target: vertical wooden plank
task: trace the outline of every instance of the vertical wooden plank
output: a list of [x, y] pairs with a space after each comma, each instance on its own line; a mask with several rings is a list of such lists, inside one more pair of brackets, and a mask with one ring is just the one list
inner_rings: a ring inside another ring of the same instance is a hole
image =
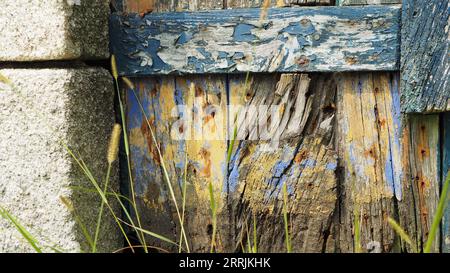
[[[253, 75], [247, 83], [244, 75], [231, 77], [229, 82], [230, 86], [230, 102], [235, 105], [245, 105], [248, 109], [237, 112], [238, 138], [229, 167], [228, 192], [235, 240], [246, 246], [246, 238], [252, 238], [251, 228], [256, 220], [258, 249], [262, 252], [286, 252], [283, 216], [283, 197], [282, 188], [285, 183], [288, 193], [289, 228], [294, 252], [324, 252], [331, 240], [329, 233], [337, 198], [337, 182], [335, 174], [337, 163], [336, 153], [333, 146], [335, 85], [333, 78], [317, 75], [283, 74], [281, 75]], [[230, 121], [235, 119], [231, 114]]]
[[[144, 227], [151, 231], [165, 236], [175, 241], [179, 240], [180, 228], [178, 216], [162, 169], [162, 159], [169, 175], [170, 182], [174, 190], [178, 206], [181, 210], [182, 198], [181, 191], [184, 180], [184, 171], [187, 163], [187, 178], [186, 217], [185, 227], [190, 245], [192, 251], [208, 252], [211, 240], [210, 227], [212, 222], [210, 207], [209, 182], [213, 185], [219, 214], [223, 207], [223, 189], [226, 172], [225, 164], [227, 147], [225, 139], [226, 129], [226, 107], [227, 101], [225, 76], [191, 76], [187, 77], [171, 77], [139, 78], [134, 80], [140, 103], [144, 106], [146, 113], [142, 114], [140, 107], [131, 90], [128, 90], [128, 118], [130, 141], [130, 149], [132, 156], [132, 172], [135, 183], [134, 187], [138, 202], [138, 206]], [[148, 119], [162, 153], [161, 161], [145, 117]], [[147, 237], [148, 242], [154, 246], [162, 246], [169, 249], [174, 246], [166, 245], [151, 237]]]
[[402, 40], [401, 59], [402, 81], [402, 107], [405, 112], [410, 113], [441, 112], [450, 110], [450, 71], [449, 67], [450, 41], [449, 35], [450, 21], [450, 9], [448, 0], [431, 0], [427, 1], [415, 0], [404, 0], [402, 8]]
[[[189, 226], [188, 237], [192, 246], [192, 251], [201, 252], [209, 252], [211, 243], [212, 221], [211, 208], [210, 183], [213, 187], [213, 192], [218, 214], [218, 231], [215, 250], [219, 252], [225, 251], [230, 239], [226, 231], [228, 223], [225, 202], [226, 198], [225, 191], [227, 144], [226, 140], [227, 102], [226, 76], [200, 76], [176, 77], [176, 89], [178, 94], [184, 94], [187, 110], [183, 114], [183, 123], [191, 127], [177, 130], [180, 131], [187, 130], [188, 138], [185, 142], [186, 155], [188, 159], [188, 172], [187, 181], [190, 189], [187, 195], [187, 210], [186, 221]], [[177, 153], [184, 152], [178, 148]], [[193, 117], [188, 117], [191, 111]]]
[[389, 252], [393, 250], [394, 234], [387, 222], [387, 217], [395, 217], [394, 199], [401, 199], [401, 180], [403, 176], [401, 159], [402, 151], [399, 141], [401, 127], [398, 82], [398, 74], [382, 73], [348, 73], [339, 76], [337, 105], [338, 111], [338, 135], [337, 142], [342, 173], [341, 180], [341, 194], [339, 219], [340, 250], [344, 252], [354, 252], [355, 215], [360, 218], [361, 243], [362, 251], [367, 252]]
[[[230, 233], [234, 239], [238, 251], [247, 246], [247, 239], [253, 242], [252, 225], [256, 220], [258, 252], [286, 252], [284, 225], [282, 214], [283, 204], [282, 188], [285, 183], [288, 190], [289, 227], [294, 252], [334, 252], [336, 243], [334, 234], [330, 234], [338, 196], [336, 191], [338, 182], [336, 178], [337, 156], [334, 146], [335, 97], [336, 87], [334, 80], [330, 75], [320, 74], [309, 75], [290, 74], [272, 75], [236, 75], [229, 78], [229, 104], [249, 107], [244, 110], [229, 111], [229, 135], [233, 135], [235, 118], [237, 125], [237, 138], [229, 165], [227, 185], [232, 228]], [[259, 125], [266, 118], [270, 120], [275, 117], [269, 114], [270, 118], [262, 115], [270, 110], [258, 112], [260, 106], [268, 108], [280, 105], [281, 121], [273, 126], [277, 128], [292, 127], [292, 121], [297, 125], [292, 133], [281, 133], [279, 142], [275, 149], [267, 149], [271, 144], [267, 141], [274, 138], [270, 133], [263, 133]], [[228, 0], [226, 8], [263, 7], [264, 0], [245, 1]], [[300, 5], [320, 3], [329, 5], [330, 1], [274, 1], [267, 7]]]
[[[409, 145], [409, 165], [410, 181], [405, 181], [404, 188], [404, 197], [401, 203], [399, 204], [401, 224], [405, 229], [417, 243], [417, 248], [419, 251], [423, 249], [429, 233], [439, 198], [440, 175], [440, 149], [439, 126], [439, 115], [408, 115], [409, 124], [409, 128], [404, 132], [406, 136], [405, 145]], [[439, 252], [439, 247], [440, 236], [436, 237], [432, 252]]]
[[[442, 144], [443, 150], [442, 148], [443, 153], [442, 158], [443, 158], [442, 163], [442, 183], [444, 183], [450, 169], [450, 113], [444, 113], [442, 116]], [[450, 253], [450, 204], [450, 193], [447, 193], [447, 207], [444, 215], [442, 227], [442, 252]]]
[[[174, 151], [174, 145], [170, 140], [169, 126], [171, 119], [167, 118], [175, 102], [174, 94], [175, 81], [173, 77], [135, 79], [134, 83], [138, 99], [136, 99], [131, 89], [126, 90], [127, 98], [127, 119], [130, 148], [132, 173], [134, 190], [137, 202], [137, 207], [143, 226], [147, 229], [177, 241], [179, 227], [172, 217], [176, 212], [170, 197], [167, 182], [163, 177], [161, 163], [156, 144], [160, 147], [162, 155], [165, 160], [170, 160], [166, 166], [171, 175], [171, 179], [181, 177], [182, 169], [176, 167], [181, 160]], [[163, 243], [149, 236], [147, 240], [151, 245], [171, 249], [172, 246]], [[148, 120], [158, 142], [154, 143], [147, 121]], [[140, 103], [144, 107], [145, 113], [141, 112]], [[173, 187], [177, 190], [176, 183], [172, 182]], [[176, 196], [180, 196], [179, 191]]]
[[[138, 78], [132, 79], [140, 100], [146, 112], [143, 116], [138, 103], [130, 89], [127, 93], [127, 107], [130, 142], [130, 149], [132, 156], [132, 172], [138, 208], [144, 228], [177, 242], [180, 238], [181, 226], [162, 168], [162, 163], [155, 144], [159, 145], [180, 212], [182, 207], [182, 190], [185, 168], [187, 168], [187, 188], [185, 222], [184, 226], [191, 251], [200, 252], [210, 252], [212, 219], [210, 206], [209, 183], [212, 183], [218, 208], [219, 218], [223, 215], [222, 210], [224, 206], [222, 189], [226, 173], [225, 163], [227, 146], [225, 141], [226, 125], [226, 107], [227, 103], [226, 76], [188, 76], [182, 77], [163, 76], [150, 78]], [[174, 11], [182, 9], [207, 9], [217, 7], [221, 8], [218, 1], [138, 1], [126, 0], [125, 4], [127, 12], [147, 12], [150, 8], [153, 12]], [[179, 250], [170, 245], [166, 244], [148, 235], [146, 239], [149, 245], [160, 247], [175, 252]], [[219, 232], [217, 251], [224, 251], [224, 246], [220, 242], [230, 243], [225, 232]], [[158, 141], [154, 144], [145, 116], [147, 117]], [[226, 226], [227, 221], [219, 219], [217, 222]]]

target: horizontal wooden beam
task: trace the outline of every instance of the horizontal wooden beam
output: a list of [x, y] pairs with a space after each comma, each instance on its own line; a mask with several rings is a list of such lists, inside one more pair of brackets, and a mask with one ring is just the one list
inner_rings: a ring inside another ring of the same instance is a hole
[[400, 49], [400, 7], [386, 6], [368, 6], [366, 7], [318, 7], [285, 9], [279, 8], [269, 9], [267, 19], [260, 20], [261, 9], [222, 10], [199, 12], [155, 13], [148, 14], [142, 17], [137, 14], [113, 14], [111, 18], [111, 43], [113, 52], [117, 58], [120, 75], [137, 76], [163, 74], [189, 74], [255, 72], [301, 72], [364, 71], [391, 71], [399, 69]]

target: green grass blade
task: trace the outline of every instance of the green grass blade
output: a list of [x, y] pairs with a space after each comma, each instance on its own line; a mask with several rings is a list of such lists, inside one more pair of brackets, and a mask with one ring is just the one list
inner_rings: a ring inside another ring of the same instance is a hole
[[[185, 163], [184, 173], [183, 175], [183, 179], [182, 200], [182, 220], [181, 225], [184, 225], [185, 217], [186, 200], [187, 186], [187, 178], [188, 166], [188, 162], [187, 149], [188, 151], [187, 142], [186, 144]], [[183, 238], [184, 238], [182, 233], [180, 236], [179, 251], [180, 254], [182, 251]]]
[[15, 228], [25, 239], [34, 250], [39, 253], [42, 253], [42, 249], [39, 246], [38, 240], [32, 236], [30, 232], [28, 232], [26, 228], [22, 225], [21, 225], [19, 221], [14, 217], [5, 209], [1, 207], [0, 208], [0, 214], [4, 219], [8, 220], [13, 224]]
[[179, 245], [175, 242], [163, 236], [152, 232], [144, 229], [142, 229], [136, 226], [134, 226], [131, 224], [127, 223], [124, 221], [120, 219], [118, 220], [120, 221], [126, 225], [133, 228], [134, 229], [138, 230], [146, 234], [173, 245], [177, 246]]
[[414, 253], [417, 253], [417, 249], [415, 245], [411, 239], [408, 235], [395, 220], [389, 217], [388, 218], [388, 222], [397, 234], [399, 235], [401, 239], [407, 243], [411, 248]]
[[450, 170], [447, 174], [447, 177], [443, 186], [439, 202], [436, 213], [435, 213], [433, 221], [428, 237], [424, 250], [424, 253], [430, 253], [436, 236], [440, 228], [440, 224], [446, 207], [448, 202], [447, 201], [447, 197], [449, 188], [450, 180]]
[[212, 216], [212, 223], [213, 229], [211, 243], [211, 248], [210, 253], [214, 252], [215, 246], [216, 244], [215, 239], [216, 241], [217, 223], [217, 212], [216, 203], [214, 195], [214, 191], [212, 182], [210, 180], [209, 185], [210, 205]]
[[[103, 214], [104, 206], [104, 202], [102, 201], [101, 203], [99, 212], [97, 222], [92, 248], [92, 252], [95, 253], [97, 249], [96, 248], [98, 240], [101, 224]], [[112, 166], [111, 164], [108, 164], [107, 174], [106, 176], [104, 189], [103, 193], [106, 194], [108, 188], [110, 177], [111, 170]]]

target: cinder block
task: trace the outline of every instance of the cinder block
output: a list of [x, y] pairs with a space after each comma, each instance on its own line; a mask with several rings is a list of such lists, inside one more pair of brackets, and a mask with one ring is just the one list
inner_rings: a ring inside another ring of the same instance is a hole
[[108, 32], [109, 0], [2, 0], [0, 7], [0, 61], [28, 61], [90, 59], [103, 59], [109, 56]]
[[[112, 77], [105, 69], [81, 67], [68, 69], [61, 68], [43, 69], [0, 69], [0, 75], [6, 76], [16, 88], [0, 83], [0, 204], [19, 220], [39, 241], [48, 245], [54, 244], [69, 252], [89, 251], [89, 247], [75, 218], [75, 214], [70, 212], [60, 199], [61, 195], [71, 200], [76, 214], [88, 228], [89, 233], [93, 236], [97, 217], [101, 201], [97, 194], [87, 191], [94, 188], [87, 178], [62, 144], [66, 143], [77, 155], [84, 160], [98, 181], [103, 181], [107, 170], [106, 156], [110, 133], [114, 123], [113, 90]], [[33, 250], [7, 220], [0, 218], [0, 252], [32, 252]], [[121, 247], [122, 243], [119, 230], [106, 208], [100, 238], [99, 251], [112, 251]], [[118, 188], [118, 169], [115, 165], [111, 184], [113, 188]]]

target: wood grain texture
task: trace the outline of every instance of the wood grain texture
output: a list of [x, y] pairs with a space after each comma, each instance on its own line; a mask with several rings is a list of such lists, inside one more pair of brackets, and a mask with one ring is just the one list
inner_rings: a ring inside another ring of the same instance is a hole
[[404, 174], [402, 168], [402, 148], [399, 141], [401, 130], [398, 79], [398, 74], [380, 73], [359, 73], [351, 74], [347, 73], [338, 77], [338, 97], [337, 102], [338, 114], [338, 137], [337, 142], [342, 173], [340, 178], [341, 192], [339, 220], [340, 251], [345, 252], [354, 252], [355, 215], [360, 218], [361, 246], [363, 252], [388, 252], [393, 251], [395, 235], [387, 222], [387, 217], [395, 217], [394, 199], [401, 200], [402, 196], [401, 187]]
[[449, 58], [450, 54], [449, 17], [450, 9], [448, 0], [432, 0], [428, 1], [414, 0], [404, 0], [402, 10], [402, 43], [401, 60], [402, 82], [402, 107], [405, 112], [412, 113], [437, 112], [450, 110], [450, 73]]
[[[138, 203], [138, 210], [141, 211], [142, 223], [147, 229], [177, 241], [180, 235], [179, 220], [162, 171], [162, 161], [159, 157], [156, 144], [160, 147], [164, 163], [168, 171], [171, 184], [175, 191], [178, 205], [181, 209], [181, 191], [184, 180], [184, 171], [187, 166], [187, 178], [186, 219], [185, 227], [192, 251], [208, 252], [211, 239], [210, 232], [211, 219], [210, 200], [208, 188], [210, 181], [213, 185], [220, 212], [224, 204], [222, 190], [226, 173], [225, 165], [227, 146], [223, 136], [226, 132], [226, 121], [223, 116], [227, 102], [225, 77], [214, 76], [206, 77], [170, 77], [135, 79], [139, 100], [144, 106], [146, 112], [144, 116], [132, 91], [128, 89], [128, 129], [132, 159], [132, 169]], [[172, 246], [163, 244], [154, 238], [148, 236], [149, 243], [154, 246], [160, 246], [176, 251]], [[158, 142], [154, 143], [145, 116], [149, 120]], [[196, 109], [193, 115], [182, 105], [190, 105], [189, 110]], [[210, 105], [221, 109], [207, 107]], [[220, 220], [219, 223], [228, 223]], [[194, 124], [197, 126], [187, 127]], [[191, 88], [192, 83], [195, 87]]]
[[269, 9], [268, 21], [260, 22], [260, 9], [241, 9], [221, 11], [188, 13], [154, 13], [141, 17], [137, 15], [112, 15], [112, 49], [118, 60], [119, 74], [139, 76], [161, 74], [255, 72], [336, 71], [377, 70], [398, 70], [399, 48], [399, 7], [380, 6], [360, 7], [362, 8], [324, 7], [280, 9]]
[[[420, 252], [425, 245], [438, 202], [439, 198], [440, 177], [441, 179], [440, 168], [441, 161], [440, 154], [439, 115], [409, 115], [407, 118], [407, 126], [404, 133], [404, 147], [409, 150], [407, 155], [404, 161], [405, 165], [405, 169], [410, 175], [403, 185], [403, 200], [399, 204], [399, 208], [400, 222], [402, 226], [417, 244], [417, 248]], [[435, 241], [432, 251], [439, 252], [440, 246], [439, 247], [440, 236], [438, 235]]]
[[265, 2], [267, 2], [267, 7], [282, 7], [303, 6], [309, 6], [328, 5], [332, 4], [332, 0], [267, 0], [269, 1], [263, 0], [226, 0], [226, 4], [225, 8], [259, 8], [264, 6]]
[[[228, 186], [230, 208], [236, 241], [243, 240], [244, 246], [246, 238], [251, 237], [245, 227], [252, 224], [252, 215], [256, 215], [258, 252], [286, 252], [284, 226], [282, 214], [283, 199], [281, 189], [286, 183], [289, 195], [288, 203], [289, 221], [293, 252], [324, 252], [332, 240], [329, 233], [337, 199], [337, 182], [335, 173], [337, 165], [337, 156], [333, 147], [334, 107], [336, 87], [332, 77], [321, 77], [317, 75], [282, 74], [269, 76], [261, 75], [251, 77], [250, 82], [246, 84], [245, 76], [234, 76], [230, 78], [230, 103], [235, 104], [245, 103], [249, 110], [237, 112], [238, 138], [229, 167]], [[266, 111], [252, 111], [252, 106], [256, 108], [264, 105], [268, 107], [273, 106], [283, 106], [265, 116]], [[280, 122], [275, 122], [277, 114]], [[267, 148], [273, 144], [273, 149]]]
[[[332, 77], [326, 77], [289, 74], [280, 76], [254, 76], [246, 89], [243, 85], [245, 76], [234, 76], [227, 82], [223, 76], [170, 77], [134, 79], [134, 83], [152, 128], [156, 133], [157, 143], [161, 148], [163, 157], [179, 202], [184, 168], [188, 157], [186, 221], [185, 226], [192, 251], [208, 252], [211, 240], [211, 219], [208, 186], [212, 182], [217, 205], [219, 229], [216, 250], [220, 252], [241, 251], [241, 244], [247, 245], [248, 230], [256, 219], [258, 250], [265, 252], [285, 252], [281, 187], [285, 182], [288, 186], [289, 196], [290, 227], [295, 252], [325, 252], [332, 239], [329, 233], [337, 199], [337, 182], [335, 173], [337, 166], [337, 156], [333, 146], [335, 84]], [[180, 227], [161, 170], [161, 162], [144, 117], [131, 90], [128, 90], [128, 118], [132, 166], [139, 211], [144, 212], [142, 222], [145, 227], [174, 240], [178, 239]], [[250, 106], [284, 106], [279, 127], [273, 115], [264, 116], [264, 112], [241, 111], [237, 120], [248, 120], [248, 127], [239, 122], [239, 137], [243, 138], [237, 142], [230, 163], [226, 163], [227, 141], [223, 140], [227, 125], [236, 119], [226, 110], [225, 105], [237, 103]], [[172, 248], [149, 236], [149, 245]], [[268, 140], [279, 139], [274, 149], [268, 149]], [[193, 121], [200, 122], [201, 126], [188, 126]], [[192, 106], [194, 110], [182, 108], [180, 104]], [[203, 111], [214, 104], [219, 107]], [[243, 89], [247, 90], [244, 97], [240, 96]], [[226, 90], [228, 85], [230, 95], [227, 99]]]
[[[442, 183], [444, 183], [450, 170], [450, 113], [443, 113], [442, 116], [442, 144], [443, 150], [442, 148], [443, 153], [442, 158], [443, 158], [442, 163]], [[450, 253], [450, 205], [447, 205], [444, 215], [442, 227], [442, 252]], [[447, 204], [450, 204], [450, 191], [447, 195]]]
[[344, 6], [357, 5], [378, 5], [395, 4], [399, 4], [403, 1], [401, 0], [337, 0], [337, 4], [340, 5]]

